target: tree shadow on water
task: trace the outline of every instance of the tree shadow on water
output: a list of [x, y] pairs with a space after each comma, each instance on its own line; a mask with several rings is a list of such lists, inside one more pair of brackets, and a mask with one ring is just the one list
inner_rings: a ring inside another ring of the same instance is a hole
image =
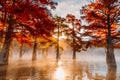
[[110, 70], [109, 68], [106, 76], [106, 80], [116, 80], [116, 75], [117, 73], [116, 68], [111, 68]]
[[7, 70], [7, 65], [0, 65], [0, 80], [6, 80]]

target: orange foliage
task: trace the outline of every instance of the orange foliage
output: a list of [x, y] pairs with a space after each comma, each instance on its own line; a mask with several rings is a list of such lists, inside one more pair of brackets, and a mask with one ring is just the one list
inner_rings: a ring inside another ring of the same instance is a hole
[[[52, 7], [50, 8], [55, 8], [56, 4], [56, 3], [50, 0], [0, 0], [0, 21], [2, 24], [0, 25], [0, 30], [3, 30], [4, 28], [5, 27], [9, 27], [9, 25], [10, 24], [12, 23], [13, 25], [12, 24], [13, 30], [14, 28], [17, 32], [16, 28], [17, 29], [20, 31], [15, 33], [14, 32], [11, 34], [16, 35], [16, 40], [17, 40], [21, 43], [30, 43], [31, 41], [31, 36], [37, 36], [45, 34], [48, 36], [50, 36], [52, 31], [53, 31], [56, 26], [52, 19], [51, 14], [47, 7], [48, 6]], [[27, 34], [23, 34], [22, 31], [27, 31]], [[2, 25], [4, 23], [6, 23], [5, 26]], [[6, 26], [6, 24], [8, 24], [8, 26]], [[18, 35], [19, 37], [19, 38], [17, 37]]]
[[[92, 3], [85, 6], [81, 9], [81, 12], [83, 15], [81, 18], [86, 20], [88, 22], [88, 26], [85, 26], [86, 31], [87, 32], [83, 34], [86, 36], [88, 36], [92, 37], [92, 41], [91, 39], [92, 44], [97, 45], [99, 44], [96, 43], [101, 42], [101, 43], [98, 45], [100, 46], [104, 45], [107, 43], [105, 42], [107, 37], [108, 33], [108, 23], [107, 18], [109, 14], [110, 16], [109, 21], [110, 27], [110, 31], [112, 38], [112, 40], [116, 39], [119, 39], [120, 41], [120, 37], [118, 38], [118, 35], [120, 35], [116, 30], [119, 28], [117, 27], [120, 27], [119, 19], [120, 15], [120, 10], [119, 1], [117, 0], [95, 0], [97, 1], [93, 2]], [[103, 40], [104, 42], [104, 43], [102, 43]]]
[[33, 42], [31, 35], [27, 34], [25, 34], [17, 33], [15, 37], [14, 36], [14, 40], [17, 40], [20, 44], [24, 45], [22, 44], [26, 44], [31, 45]]

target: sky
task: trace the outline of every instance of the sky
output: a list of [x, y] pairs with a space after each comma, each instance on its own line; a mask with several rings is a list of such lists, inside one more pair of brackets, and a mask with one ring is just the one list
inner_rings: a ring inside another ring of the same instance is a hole
[[63, 17], [64, 17], [68, 14], [72, 14], [76, 16], [76, 18], [80, 18], [80, 8], [84, 5], [88, 3], [88, 1], [86, 0], [52, 0], [58, 3], [58, 5], [57, 5], [55, 10], [52, 11], [53, 16], [56, 15]]

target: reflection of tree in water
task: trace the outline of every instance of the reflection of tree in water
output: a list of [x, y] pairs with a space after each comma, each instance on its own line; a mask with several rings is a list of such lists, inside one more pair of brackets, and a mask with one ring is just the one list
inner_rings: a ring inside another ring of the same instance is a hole
[[[62, 74], [58, 74], [57, 74], [56, 78], [58, 79], [53, 79], [56, 80], [60, 80], [60, 79], [57, 78], [63, 77], [65, 78], [61, 79], [62, 80], [64, 79], [65, 80], [92, 80], [92, 75], [88, 67], [89, 66], [84, 66], [83, 64], [79, 63], [78, 63], [75, 61], [68, 63], [68, 61], [66, 62], [63, 61], [62, 63], [64, 64], [60, 65], [59, 65], [56, 67], [55, 74], [57, 69], [58, 71], [58, 69], [61, 70], [56, 73], [58, 73], [58, 72]], [[86, 79], [85, 78], [86, 76], [88, 78]], [[86, 75], [84, 75], [85, 72]], [[84, 79], [83, 78], [84, 76]]]
[[106, 80], [116, 80], [116, 68], [111, 68], [110, 70], [109, 68], [106, 76]]
[[6, 80], [7, 70], [7, 66], [5, 65], [0, 65], [0, 80]]
[[32, 79], [32, 76], [36, 76], [34, 75], [35, 73], [35, 71], [31, 70], [35, 68], [29, 67], [21, 67], [19, 68], [18, 69], [16, 73], [16, 80], [28, 79]]
[[[45, 64], [39, 63], [41, 64], [37, 63], [36, 65], [34, 64], [31, 65], [31, 63], [29, 67], [28, 65], [26, 66], [22, 65], [24, 64], [17, 66], [19, 65], [15, 66], [12, 65], [12, 69], [10, 65], [8, 67], [6, 66], [0, 66], [0, 80], [8, 80], [6, 79], [10, 80], [8, 79], [17, 80], [28, 80], [26, 79], [31, 80], [58, 80], [56, 79], [54, 79], [53, 76], [55, 73], [55, 72], [60, 73], [61, 73], [61, 74], [57, 74], [56, 78], [57, 76], [62, 76], [62, 70], [64, 73], [65, 71], [65, 76], [63, 73], [64, 79], [64, 80], [107, 80], [105, 79], [107, 78], [105, 77], [107, 76], [97, 73], [95, 75], [91, 72], [93, 71], [90, 66], [90, 65], [84, 63], [78, 62], [74, 61], [76, 62], [71, 62], [69, 63], [68, 61], [66, 62], [63, 61], [61, 65], [59, 66], [55, 64], [50, 65], [52, 64], [49, 62]], [[107, 79], [108, 80], [113, 80], [111, 79], [115, 80], [113, 79], [113, 75], [111, 76], [110, 74], [106, 74], [109, 76], [109, 79]], [[92, 68], [94, 68], [93, 65]], [[58, 79], [60, 80], [61, 80], [63, 79]], [[117, 80], [119, 80], [118, 78]], [[57, 71], [58, 69], [58, 72]]]
[[72, 64], [73, 64], [73, 69], [72, 67], [73, 71], [72, 73], [74, 74], [72, 74], [73, 76], [73, 80], [82, 80], [82, 67], [77, 65], [77, 64], [74, 60]]
[[91, 80], [91, 77], [92, 75], [88, 67], [89, 66], [82, 65], [81, 63], [77, 63], [73, 61], [73, 80]]
[[91, 65], [87, 65], [89, 64], [78, 62], [80, 63], [76, 62], [74, 62], [72, 63], [73, 67], [72, 70], [73, 68], [72, 73], [73, 73], [72, 76], [73, 74], [73, 79], [71, 80], [105, 80], [105, 76], [103, 75], [101, 75], [97, 74], [99, 75], [94, 75], [92, 74], [92, 70], [90, 66]]
[[43, 65], [45, 66], [42, 66], [39, 72], [39, 74], [40, 80], [51, 80], [51, 77], [49, 73], [49, 66], [47, 65]]
[[16, 75], [16, 79], [14, 80], [24, 80], [28, 79], [33, 80], [51, 80], [51, 78], [49, 74], [49, 66], [47, 65], [43, 65], [45, 66], [37, 66], [23, 67], [19, 68], [17, 74]]

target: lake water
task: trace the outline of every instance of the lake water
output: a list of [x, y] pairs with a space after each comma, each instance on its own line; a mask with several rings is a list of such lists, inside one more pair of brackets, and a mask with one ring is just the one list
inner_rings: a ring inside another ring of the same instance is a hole
[[[51, 59], [49, 60], [42, 60], [36, 61], [34, 62], [21, 60], [15, 61], [7, 66], [1, 66], [0, 69], [0, 80], [105, 80], [106, 72], [107, 74], [107, 69], [106, 65], [101, 62], [102, 63], [92, 63], [80, 61], [74, 61], [66, 59], [67, 60], [61, 60], [57, 63], [55, 59]], [[117, 79], [118, 80], [120, 80], [120, 77], [119, 68], [118, 66]]]
[[[10, 64], [7, 66], [0, 66], [0, 80], [105, 80], [107, 72], [107, 67], [105, 58], [105, 54], [102, 53], [104, 53], [102, 49], [101, 51], [100, 49], [98, 50], [90, 50], [87, 52], [85, 52], [77, 53], [77, 57], [76, 61], [73, 61], [72, 59], [72, 55], [70, 55], [68, 51], [67, 54], [61, 55], [61, 60], [58, 62], [56, 62], [55, 58], [55, 54], [50, 54], [48, 55], [48, 59], [44, 60], [43, 61], [40, 55], [39, 53], [37, 61], [32, 62], [31, 59], [31, 55], [29, 54], [24, 54], [23, 58], [21, 59], [18, 58], [18, 55], [13, 54], [11, 61], [10, 59]], [[117, 51], [115, 55], [116, 55], [117, 67], [117, 79], [115, 80], [120, 80], [120, 55], [118, 51]]]

